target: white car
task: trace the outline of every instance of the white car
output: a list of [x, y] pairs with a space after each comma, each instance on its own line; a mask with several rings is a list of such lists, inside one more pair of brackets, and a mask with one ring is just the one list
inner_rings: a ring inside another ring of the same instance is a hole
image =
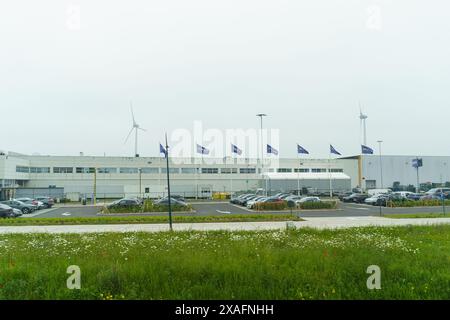
[[410, 195], [415, 193], [406, 191], [401, 191], [399, 192], [394, 192], [393, 195], [394, 195], [401, 198], [406, 199], [408, 199], [408, 195], [409, 197]]
[[261, 196], [259, 197], [258, 197], [254, 199], [247, 202], [247, 208], [251, 209], [255, 208], [254, 207], [257, 203], [262, 201], [266, 199], [266, 197]]
[[303, 203], [310, 202], [321, 202], [321, 199], [318, 197], [305, 197], [295, 201], [296, 205], [299, 205]]

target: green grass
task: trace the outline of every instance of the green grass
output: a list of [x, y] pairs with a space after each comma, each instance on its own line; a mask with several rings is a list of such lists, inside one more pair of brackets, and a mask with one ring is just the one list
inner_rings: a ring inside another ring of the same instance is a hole
[[[120, 233], [51, 235], [47, 234], [11, 235], [0, 235], [0, 299], [154, 299], [221, 299], [225, 300], [242, 299], [450, 299], [450, 226], [437, 226], [381, 228], [377, 227], [319, 231], [308, 229], [281, 231], [239, 232], [210, 232]], [[378, 265], [381, 269], [382, 290], [368, 290], [366, 284], [368, 276], [366, 269], [372, 265]], [[68, 276], [66, 269], [74, 264], [81, 268], [81, 291], [67, 290], [66, 283]]]
[[[105, 216], [89, 218], [76, 217], [62, 218], [27, 218], [5, 219], [0, 219], [0, 226], [17, 226], [50, 225], [86, 225], [109, 224], [140, 224], [163, 223], [168, 223], [168, 215], [166, 216], [129, 216], [117, 217]], [[196, 223], [229, 222], [272, 221], [303, 221], [294, 215], [286, 214], [247, 214], [243, 215], [237, 214], [228, 214], [230, 215], [210, 216], [173, 216], [173, 223]]]
[[388, 214], [382, 215], [387, 218], [397, 219], [401, 219], [420, 218], [450, 218], [450, 212], [445, 215], [442, 213], [425, 213], [405, 214]]

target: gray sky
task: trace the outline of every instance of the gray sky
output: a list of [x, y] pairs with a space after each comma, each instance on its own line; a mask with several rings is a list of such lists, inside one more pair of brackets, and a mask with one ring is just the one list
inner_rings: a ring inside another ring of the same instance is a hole
[[385, 140], [383, 151], [389, 154], [449, 155], [450, 83], [449, 1], [443, 0], [316, 0], [312, 1], [284, 0], [166, 0], [94, 1], [80, 0], [2, 1], [0, 8], [0, 149], [26, 153], [74, 155], [84, 150], [85, 154], [132, 155], [133, 142], [123, 145], [131, 125], [129, 101], [133, 100], [138, 121], [148, 132], [141, 135], [140, 152], [142, 156], [158, 156], [158, 144], [165, 132], [180, 128], [192, 129], [194, 120], [202, 120], [204, 128], [257, 128], [256, 112], [269, 113], [265, 126], [280, 129], [280, 156], [295, 157], [297, 142], [309, 149], [313, 157], [327, 157], [330, 142], [345, 155], [359, 153], [359, 99], [368, 115], [368, 144], [375, 148], [377, 139]]

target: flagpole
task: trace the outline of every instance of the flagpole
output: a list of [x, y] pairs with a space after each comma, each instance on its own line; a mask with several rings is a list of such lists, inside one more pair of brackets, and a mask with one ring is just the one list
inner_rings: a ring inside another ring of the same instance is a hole
[[[297, 180], [298, 180], [297, 191], [298, 196], [300, 196], [300, 155], [298, 151], [300, 150], [297, 150], [298, 165]], [[297, 147], [298, 149], [298, 146]]]
[[333, 193], [332, 189], [333, 187], [332, 183], [331, 166], [331, 148], [330, 146], [329, 160], [329, 164], [328, 168], [329, 174], [329, 178], [330, 194], [330, 199], [334, 198], [333, 197]]
[[166, 141], [166, 159], [167, 179], [168, 194], [169, 214], [169, 219], [170, 231], [173, 231], [172, 220], [172, 209], [171, 196], [170, 183], [169, 164], [169, 149], [167, 137], [167, 132], [165, 137]]

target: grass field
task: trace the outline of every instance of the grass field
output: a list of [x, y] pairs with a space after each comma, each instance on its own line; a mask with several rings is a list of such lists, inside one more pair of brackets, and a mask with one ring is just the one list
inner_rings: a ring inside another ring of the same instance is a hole
[[398, 219], [402, 219], [421, 218], [450, 218], [450, 212], [446, 214], [440, 213], [426, 213], [406, 214], [388, 214], [382, 215], [387, 218]]
[[[0, 235], [0, 299], [231, 299], [450, 299], [450, 226], [434, 226], [430, 227], [362, 228], [320, 231], [308, 229], [281, 231], [241, 232], [185, 232], [70, 235]], [[67, 267], [75, 264], [81, 268], [81, 290], [70, 290], [66, 288]], [[365, 272], [370, 265], [378, 265], [381, 269], [382, 290], [368, 290], [366, 284], [369, 275]]]
[[[138, 224], [161, 223], [168, 223], [168, 216], [112, 216], [91, 217], [84, 218], [80, 217], [58, 218], [27, 218], [5, 219], [0, 219], [0, 226], [22, 226], [45, 225], [86, 225], [109, 224]], [[200, 223], [205, 222], [209, 223], [218, 222], [241, 222], [264, 221], [303, 221], [295, 215], [285, 214], [228, 214], [230, 215], [210, 216], [173, 216], [173, 223]]]

